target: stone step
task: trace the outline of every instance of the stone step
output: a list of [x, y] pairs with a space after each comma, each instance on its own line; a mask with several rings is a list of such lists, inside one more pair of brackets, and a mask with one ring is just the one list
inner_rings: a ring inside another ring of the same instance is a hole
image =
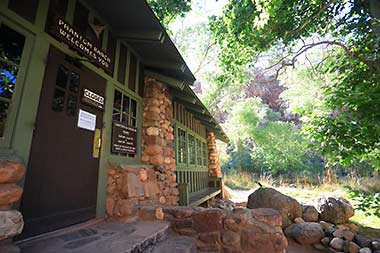
[[30, 241], [19, 244], [22, 253], [105, 253], [141, 253], [148, 250], [161, 241], [165, 240], [169, 231], [170, 223], [157, 221], [143, 221], [129, 224], [102, 222], [91, 226], [79, 228], [68, 232], [57, 235]]
[[181, 236], [177, 234], [173, 233], [170, 233], [167, 239], [161, 242], [160, 243], [144, 252], [145, 253], [197, 253], [197, 249], [195, 240], [191, 237], [187, 236]]

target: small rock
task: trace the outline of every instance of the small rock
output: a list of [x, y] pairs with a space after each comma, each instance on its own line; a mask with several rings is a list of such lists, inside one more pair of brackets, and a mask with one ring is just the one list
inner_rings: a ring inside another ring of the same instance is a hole
[[329, 245], [329, 244], [331, 240], [329, 237], [325, 237], [321, 239], [321, 243], [326, 246]]
[[303, 205], [302, 207], [303, 211], [302, 216], [303, 220], [309, 222], [317, 222], [319, 218], [319, 213], [317, 209], [313, 206], [309, 205]]
[[359, 253], [372, 253], [372, 250], [370, 248], [366, 247], [361, 249], [360, 248]]
[[336, 227], [337, 229], [346, 230], [350, 230], [349, 227], [348, 227], [345, 225], [339, 224], [341, 225], [337, 225]]
[[333, 235], [334, 237], [343, 238], [343, 234], [344, 230], [340, 229], [337, 229], [337, 231], [336, 229], [334, 233], [333, 231]]
[[333, 248], [338, 250], [342, 250], [343, 248], [344, 240], [340, 238], [336, 237], [331, 240], [329, 245]]
[[343, 252], [342, 252], [333, 248], [329, 247], [329, 250], [326, 252], [332, 252], [341, 253], [345, 253]]
[[330, 223], [323, 221], [321, 221], [320, 224], [324, 230], [331, 229], [333, 229], [334, 225]]
[[355, 235], [354, 234], [354, 233], [348, 230], [344, 230], [343, 233], [343, 238], [344, 238], [349, 241], [352, 241], [353, 240]]
[[380, 241], [373, 241], [371, 244], [373, 249], [376, 250], [380, 250]]
[[294, 219], [294, 223], [301, 223], [306, 221], [304, 220], [300, 217], [298, 217]]
[[348, 227], [350, 231], [355, 232], [353, 233], [357, 233], [359, 229], [357, 225], [353, 223], [347, 223], [343, 225], [347, 227]]
[[358, 253], [360, 249], [360, 246], [353, 242], [349, 242], [349, 248], [348, 252], [351, 253]]
[[0, 211], [0, 240], [4, 238], [11, 237], [20, 234], [23, 228], [24, 224], [22, 215], [19, 211], [13, 210], [9, 211]]
[[157, 220], [163, 220], [164, 218], [164, 213], [162, 209], [163, 208], [157, 208], [155, 211], [155, 216]]
[[295, 223], [291, 225], [285, 229], [285, 234], [289, 237], [293, 238], [294, 239], [298, 242], [305, 245], [306, 244], [312, 244], [319, 243], [322, 238], [323, 238], [325, 234], [322, 228], [319, 223], [309, 222], [303, 222], [301, 223]]
[[370, 247], [372, 240], [370, 238], [360, 235], [355, 235], [354, 241], [360, 246], [364, 248], [365, 247]]
[[336, 230], [337, 229], [332, 228], [330, 229], [325, 230], [326, 236], [332, 237], [335, 235], [333, 235]]

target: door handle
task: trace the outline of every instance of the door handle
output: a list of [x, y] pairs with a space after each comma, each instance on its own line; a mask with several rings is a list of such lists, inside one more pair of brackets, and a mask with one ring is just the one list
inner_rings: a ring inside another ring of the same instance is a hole
[[101, 145], [102, 141], [101, 134], [101, 129], [96, 128], [94, 132], [93, 147], [93, 158], [99, 158], [100, 154]]

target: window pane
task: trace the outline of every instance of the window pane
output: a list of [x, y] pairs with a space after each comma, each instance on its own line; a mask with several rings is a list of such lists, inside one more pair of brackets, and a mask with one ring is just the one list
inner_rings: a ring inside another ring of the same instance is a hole
[[193, 136], [189, 134], [188, 136], [189, 146], [189, 153], [188, 151], [189, 157], [189, 163], [191, 164], [195, 164], [195, 145], [194, 136]]
[[80, 78], [79, 74], [78, 74], [74, 72], [73, 71], [70, 75], [69, 90], [74, 93], [78, 93], [79, 88]]
[[203, 154], [203, 166], [207, 166], [208, 154], [207, 156], [208, 152], [207, 145], [206, 143], [201, 144], [203, 145], [203, 150], [202, 148]]
[[0, 25], [0, 92], [0, 137], [4, 136], [4, 131], [6, 123], [8, 117], [10, 104], [15, 90], [15, 88], [19, 66], [25, 41], [25, 37], [14, 31], [8, 27], [4, 25]]
[[0, 57], [4, 60], [9, 61], [18, 65], [20, 62], [21, 57], [25, 41], [25, 37], [15, 31], [4, 25], [1, 25], [0, 28]]
[[197, 143], [196, 151], [197, 155], [197, 165], [202, 165], [202, 148], [201, 141], [197, 139], [196, 141]]
[[121, 107], [122, 95], [119, 91], [115, 91], [114, 102], [114, 109], [121, 110]]
[[52, 107], [53, 111], [60, 112], [62, 112], [64, 108], [65, 96], [65, 92], [59, 89], [55, 89], [54, 94]]
[[136, 118], [131, 118], [131, 123], [130, 121], [131, 126], [135, 126], [136, 127], [137, 126], [137, 122]]
[[137, 115], [137, 102], [135, 100], [131, 99], [131, 112], [130, 114], [134, 117], [138, 116]]
[[123, 104], [122, 108], [123, 106], [122, 111], [124, 113], [128, 113], [129, 115], [129, 105], [130, 101], [129, 97], [128, 97], [124, 95], [123, 98]]
[[5, 98], [10, 100], [12, 98], [17, 78], [18, 67], [16, 65], [6, 64], [4, 62], [0, 62], [0, 97]]
[[122, 122], [123, 122], [129, 125], [129, 114], [125, 113], [122, 113]]
[[115, 110], [114, 108], [113, 113], [113, 120], [117, 121], [121, 121], [121, 114], [119, 110]]
[[0, 100], [0, 133], [2, 137], [3, 135], [7, 116], [9, 104], [10, 103], [6, 102]]
[[73, 116], [77, 115], [76, 114], [77, 106], [77, 96], [75, 95], [71, 95], [71, 93], [68, 97], [67, 101], [66, 110], [67, 114]]
[[68, 78], [69, 72], [67, 68], [61, 65], [60, 65], [57, 71], [56, 84], [58, 86], [65, 89], [66, 87], [67, 82]]

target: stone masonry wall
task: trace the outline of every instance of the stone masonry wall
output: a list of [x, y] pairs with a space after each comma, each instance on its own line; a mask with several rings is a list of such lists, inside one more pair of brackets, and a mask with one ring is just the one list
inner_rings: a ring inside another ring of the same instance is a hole
[[286, 250], [288, 243], [281, 228], [282, 222], [281, 216], [279, 212], [273, 209], [262, 208], [253, 210], [245, 208], [237, 207], [230, 209], [209, 208], [195, 207], [155, 207], [143, 207], [138, 212], [140, 220], [166, 220], [171, 222], [172, 228], [175, 232], [181, 235], [191, 236], [195, 239], [198, 252], [227, 253], [282, 253]]
[[221, 178], [222, 176], [221, 170], [219, 162], [219, 156], [218, 151], [216, 145], [216, 137], [214, 133], [212, 132], [208, 132], [207, 140], [208, 144], [208, 166], [209, 176]]
[[20, 200], [23, 190], [20, 186], [15, 184], [22, 179], [25, 173], [25, 167], [21, 162], [17, 162], [5, 160], [0, 160], [0, 241], [12, 237], [21, 233], [23, 226], [23, 220], [22, 216], [20, 212], [16, 210], [12, 210], [13, 204]]
[[127, 166], [112, 164], [110, 163], [108, 167], [108, 174], [106, 208], [107, 215], [113, 219], [127, 222], [136, 220], [136, 211], [141, 207], [158, 205], [163, 206], [168, 205], [174, 206], [178, 204], [179, 194], [177, 187], [175, 170], [176, 170], [174, 155], [173, 115], [172, 100], [166, 85], [153, 79], [146, 78], [145, 83], [143, 100], [142, 135], [142, 163], [147, 165], [135, 166]]
[[159, 182], [165, 180], [165, 178], [160, 171], [155, 170], [150, 166], [133, 167], [134, 168], [115, 165], [110, 163], [108, 167], [107, 197], [106, 200], [106, 215], [112, 219], [124, 222], [130, 222], [135, 221], [138, 209], [141, 206], [163, 205], [165, 202], [164, 193], [159, 188]]
[[163, 204], [170, 205], [177, 205], [179, 197], [178, 198], [179, 193], [177, 187], [175, 170], [176, 169], [174, 145], [173, 112], [172, 98], [166, 85], [153, 79], [145, 78], [143, 105], [142, 136], [142, 161], [153, 165], [157, 170], [161, 172], [165, 180], [159, 181], [158, 185], [163, 195], [164, 199]]

